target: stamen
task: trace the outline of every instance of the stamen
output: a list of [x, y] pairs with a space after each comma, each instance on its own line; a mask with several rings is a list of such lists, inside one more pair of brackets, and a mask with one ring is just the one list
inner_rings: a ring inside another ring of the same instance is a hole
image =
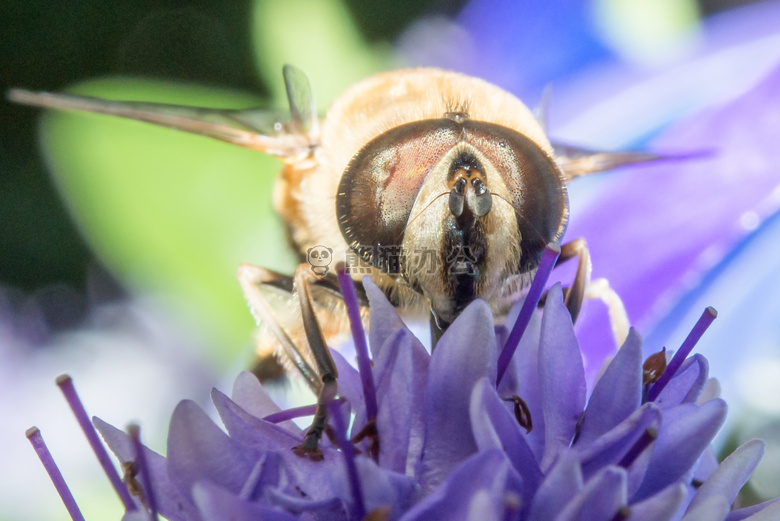
[[651, 427], [648, 427], [636, 443], [631, 447], [618, 464], [620, 466], [627, 469], [631, 466], [643, 451], [658, 437], [658, 433], [656, 429]]
[[500, 384], [514, 354], [536, 308], [545, 286], [557, 259], [560, 254], [560, 246], [550, 242], [545, 249], [536, 274], [507, 341], [498, 359], [497, 366], [497, 374], [496, 387]]
[[663, 347], [662, 350], [649, 356], [645, 361], [643, 365], [643, 386], [645, 386], [658, 381], [667, 368], [666, 353], [666, 347]]
[[84, 521], [84, 518], [78, 506], [63, 477], [45, 443], [37, 427], [32, 427], [24, 433], [32, 445], [49, 476], [64, 504], [70, 516], [73, 521]]
[[335, 435], [343, 455], [353, 498], [353, 507], [352, 518], [358, 520], [364, 519], [366, 515], [366, 511], [360, 482], [355, 462], [355, 454], [353, 444], [347, 439], [346, 432], [346, 425], [339, 409], [342, 399], [331, 401], [328, 405], [328, 415], [333, 425]]
[[275, 424], [301, 417], [311, 416], [316, 413], [317, 404], [312, 404], [314, 405], [301, 406], [280, 411], [266, 416], [261, 419]]
[[145, 503], [149, 509], [150, 516], [154, 521], [158, 520], [158, 512], [154, 490], [152, 484], [148, 466], [145, 459], [144, 448], [140, 440], [140, 427], [135, 424], [130, 424], [127, 429], [128, 433], [132, 440], [136, 456], [135, 460], [136, 464], [139, 468], [145, 496], [142, 500], [145, 499]]
[[658, 380], [650, 389], [648, 393], [648, 401], [654, 401], [679, 369], [696, 344], [717, 316], [717, 311], [711, 307], [707, 307], [689, 334], [673, 357], [667, 368]]
[[353, 281], [346, 272], [343, 262], [336, 267], [339, 284], [346, 307], [351, 327], [351, 331], [355, 344], [359, 373], [360, 373], [366, 407], [366, 416], [368, 420], [376, 419], [378, 408], [375, 388], [365, 335], [362, 324], [359, 307]]
[[86, 437], [97, 457], [100, 464], [127, 511], [136, 511], [137, 507], [110, 460], [105, 448], [102, 444], [94, 427], [90, 421], [87, 413], [77, 394], [71, 378], [67, 375], [61, 375], [56, 380], [57, 385], [59, 386], [72, 410]]
[[512, 394], [511, 398], [504, 398], [504, 401], [513, 402], [514, 406], [514, 414], [519, 425], [525, 429], [528, 434], [532, 431], [533, 425], [530, 410], [526, 402], [520, 396]]

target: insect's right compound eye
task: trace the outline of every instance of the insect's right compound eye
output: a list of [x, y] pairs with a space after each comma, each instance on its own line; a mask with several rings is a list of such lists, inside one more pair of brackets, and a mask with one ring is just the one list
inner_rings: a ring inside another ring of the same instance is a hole
[[377, 254], [380, 247], [401, 246], [406, 228], [417, 196], [428, 174], [457, 143], [461, 125], [447, 119], [435, 119], [408, 123], [392, 129], [380, 135], [364, 146], [348, 165], [341, 179], [337, 196], [337, 216], [342, 234], [351, 248], [370, 264], [386, 272], [391, 270], [384, 257]]

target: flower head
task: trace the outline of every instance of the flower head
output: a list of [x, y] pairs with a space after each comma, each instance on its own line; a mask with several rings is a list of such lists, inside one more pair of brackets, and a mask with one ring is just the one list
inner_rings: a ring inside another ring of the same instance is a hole
[[[709, 309], [655, 383], [645, 385], [640, 336], [633, 330], [587, 397], [582, 357], [559, 284], [549, 290], [543, 310], [532, 315], [509, 366], [500, 369], [496, 329], [487, 303], [474, 301], [444, 334], [431, 356], [413, 336], [379, 289], [367, 279], [364, 283], [371, 305], [373, 367], [366, 368], [375, 386], [361, 386], [361, 374], [336, 353], [332, 354], [339, 370], [339, 399], [329, 405], [332, 441], [323, 440], [321, 462], [299, 457], [291, 449], [302, 442], [303, 432], [289, 419], [312, 410], [280, 411], [257, 380], [249, 373], [240, 374], [230, 397], [215, 389], [211, 396], [226, 433], [195, 402], [182, 401], [172, 415], [166, 458], [140, 445], [135, 428], [129, 435], [95, 417], [94, 424], [130, 475], [125, 480], [138, 495], [125, 519], [148, 519], [152, 511], [172, 520], [261, 519], [399, 519], [405, 521], [429, 519], [598, 520], [726, 519], [738, 493], [764, 453], [761, 440], [747, 442], [719, 465], [709, 446], [726, 416], [726, 403], [717, 397], [717, 384], [708, 378], [707, 360], [701, 355], [687, 356], [715, 314]], [[779, 515], [780, 503], [775, 501], [740, 511], [739, 517]], [[368, 451], [370, 441], [355, 434], [374, 424], [379, 443], [375, 459]], [[364, 389], [375, 388], [376, 418], [367, 418]]]

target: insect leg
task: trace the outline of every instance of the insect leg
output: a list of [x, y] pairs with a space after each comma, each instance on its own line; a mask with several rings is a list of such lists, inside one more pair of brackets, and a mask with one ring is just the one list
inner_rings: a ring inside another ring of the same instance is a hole
[[318, 445], [326, 426], [327, 418], [327, 406], [335, 397], [338, 391], [338, 386], [337, 382], [338, 372], [329, 350], [324, 340], [314, 309], [314, 305], [310, 291], [310, 287], [314, 281], [307, 265], [301, 264], [295, 271], [295, 283], [298, 294], [303, 324], [307, 340], [321, 379], [321, 387], [318, 395], [316, 412], [311, 425], [305, 434], [303, 443], [293, 449], [298, 456], [307, 457], [316, 461], [323, 457]]
[[[286, 362], [297, 370], [307, 382], [314, 393], [319, 394], [322, 384], [315, 367], [310, 364], [305, 352], [292, 337], [289, 329], [284, 327], [280, 320], [280, 312], [271, 305], [267, 291], [278, 290], [283, 294], [283, 302], [293, 301], [293, 282], [291, 278], [260, 267], [249, 264], [242, 264], [238, 272], [238, 279], [251, 311], [257, 322], [268, 330], [280, 347], [280, 354]], [[292, 313], [297, 310], [288, 310]]]
[[618, 345], [622, 345], [628, 335], [629, 321], [621, 299], [611, 287], [606, 279], [589, 280], [592, 268], [590, 256], [586, 241], [582, 238], [578, 238], [561, 246], [561, 253], [555, 266], [578, 256], [578, 265], [572, 285], [565, 289], [565, 304], [572, 317], [572, 321], [576, 323], [583, 301], [587, 298], [597, 298], [603, 301], [607, 307], [613, 333]]

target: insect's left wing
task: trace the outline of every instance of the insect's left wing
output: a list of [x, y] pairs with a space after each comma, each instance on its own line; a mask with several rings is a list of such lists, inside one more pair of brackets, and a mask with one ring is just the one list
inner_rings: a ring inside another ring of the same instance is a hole
[[640, 163], [644, 163], [669, 158], [664, 156], [640, 152], [602, 152], [585, 149], [572, 146], [553, 143], [554, 156], [556, 161], [566, 175], [569, 180], [588, 174], [609, 170], [623, 166]]
[[298, 69], [288, 65], [283, 69], [291, 108], [289, 113], [264, 109], [229, 110], [131, 101], [114, 101], [88, 97], [13, 89], [8, 92], [9, 101], [47, 108], [84, 111], [128, 118], [207, 136], [240, 146], [261, 151], [291, 161], [306, 157], [317, 143], [318, 134], [317, 117], [308, 81], [304, 73]]

